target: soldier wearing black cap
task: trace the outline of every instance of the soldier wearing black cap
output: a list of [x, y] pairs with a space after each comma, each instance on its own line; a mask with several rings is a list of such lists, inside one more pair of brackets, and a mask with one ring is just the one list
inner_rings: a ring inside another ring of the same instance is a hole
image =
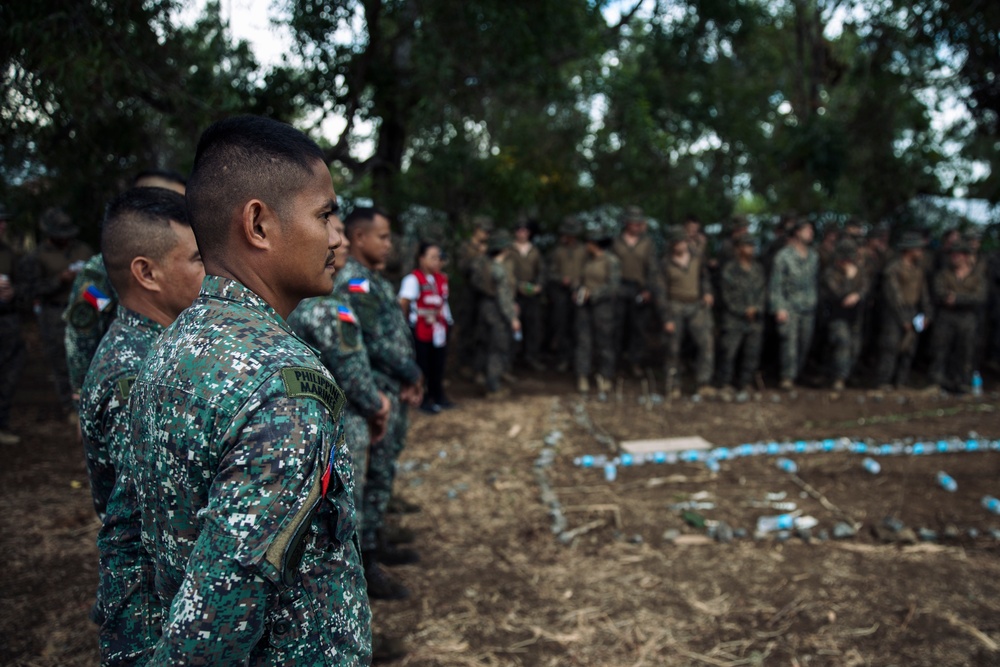
[[917, 232], [906, 232], [897, 245], [898, 257], [888, 265], [882, 275], [881, 286], [882, 301], [879, 341], [879, 352], [876, 376], [877, 385], [883, 390], [891, 389], [893, 384], [897, 387], [904, 387], [909, 381], [910, 370], [917, 347], [918, 337], [932, 317], [932, 307], [924, 267], [924, 240]]
[[94, 253], [88, 245], [77, 238], [79, 229], [62, 209], [50, 208], [43, 213], [40, 222], [40, 228], [47, 238], [39, 247], [34, 259], [37, 279], [32, 293], [40, 309], [40, 329], [43, 346], [49, 362], [52, 366], [52, 375], [60, 404], [74, 422], [75, 417], [64, 344], [66, 323], [63, 319], [63, 313], [67, 307], [72, 285], [76, 276]]
[[574, 286], [579, 283], [582, 267], [587, 255], [586, 246], [579, 241], [581, 229], [579, 221], [573, 217], [566, 217], [559, 228], [560, 240], [549, 256], [546, 289], [549, 311], [549, 345], [557, 360], [557, 369], [561, 372], [568, 370], [574, 348], [573, 295]]
[[868, 277], [859, 265], [857, 243], [850, 238], [839, 241], [833, 253], [833, 264], [824, 270], [822, 278], [823, 299], [827, 315], [827, 331], [829, 347], [832, 354], [831, 363], [832, 384], [834, 391], [842, 391], [850, 375], [861, 349], [862, 306], [867, 295], [869, 287]]
[[25, 360], [25, 347], [21, 333], [20, 316], [16, 307], [16, 300], [22, 295], [23, 285], [19, 279], [19, 258], [6, 239], [6, 227], [11, 215], [4, 206], [0, 204], [0, 445], [12, 445], [20, 443], [20, 438], [11, 431], [9, 420], [12, 396]]

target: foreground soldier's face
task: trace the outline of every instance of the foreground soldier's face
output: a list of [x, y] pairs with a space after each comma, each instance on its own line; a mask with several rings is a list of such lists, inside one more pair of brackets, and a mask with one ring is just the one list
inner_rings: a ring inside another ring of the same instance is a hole
[[278, 290], [282, 295], [299, 299], [328, 294], [332, 289], [332, 282], [335, 271], [335, 250], [341, 245], [342, 239], [337, 227], [343, 228], [338, 215], [336, 196], [329, 171], [321, 160], [316, 160], [313, 165], [310, 175], [302, 181], [302, 186], [294, 195], [290, 204], [286, 206], [275, 247], [276, 278]]

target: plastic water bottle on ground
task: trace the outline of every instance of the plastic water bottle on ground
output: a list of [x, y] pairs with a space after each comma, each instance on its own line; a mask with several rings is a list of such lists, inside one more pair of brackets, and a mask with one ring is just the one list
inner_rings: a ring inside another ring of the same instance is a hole
[[874, 459], [870, 457], [865, 457], [862, 462], [862, 467], [868, 472], [873, 475], [879, 474], [881, 469], [879, 462]]
[[790, 474], [794, 474], [798, 472], [798, 467], [796, 463], [790, 459], [786, 458], [780, 458], [776, 460], [776, 466], [781, 470], [785, 472]]
[[1000, 515], [1000, 501], [995, 497], [987, 495], [982, 498], [981, 503], [984, 508], [991, 513]]
[[780, 514], [782, 515], [763, 516], [759, 517], [757, 523], [757, 533], [764, 533], [775, 532], [781, 530], [790, 530], [794, 525], [794, 516], [790, 514]]
[[605, 480], [609, 482], [615, 481], [617, 477], [617, 465], [613, 462], [607, 462], [604, 466], [604, 472]]
[[955, 492], [957, 489], [957, 484], [955, 480], [944, 471], [939, 471], [936, 476], [938, 484], [945, 490], [949, 492]]
[[982, 396], [983, 390], [983, 383], [982, 376], [978, 370], [973, 373], [972, 377], [971, 386], [971, 392], [973, 396]]

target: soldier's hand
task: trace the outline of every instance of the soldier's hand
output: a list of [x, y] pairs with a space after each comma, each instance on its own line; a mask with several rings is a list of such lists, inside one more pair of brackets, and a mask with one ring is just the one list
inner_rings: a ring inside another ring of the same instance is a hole
[[515, 317], [511, 324], [512, 330], [515, 332], [521, 331], [521, 323], [519, 319]]
[[666, 321], [663, 326], [664, 332], [668, 334], [674, 334], [676, 329], [675, 325], [673, 321]]
[[370, 439], [370, 444], [373, 444], [383, 439], [387, 433], [388, 421], [388, 416], [384, 417], [374, 417], [368, 420]]
[[757, 313], [757, 307], [748, 307], [745, 311], [745, 316], [748, 321], [754, 321], [756, 317]]
[[854, 307], [860, 300], [860, 294], [856, 293], [851, 293], [844, 298], [842, 302], [843, 307], [848, 308]]
[[711, 308], [714, 303], [714, 296], [711, 294], [705, 294], [703, 297], [703, 301], [706, 307]]
[[775, 314], [775, 319], [777, 323], [781, 324], [787, 322], [789, 317], [789, 314], [787, 310], [778, 310]]
[[945, 299], [945, 304], [949, 306], [953, 306], [956, 301], [956, 297], [955, 293], [948, 293]]
[[391, 402], [386, 394], [380, 391], [378, 392], [381, 403], [381, 407], [372, 418], [388, 418], [391, 408]]
[[640, 303], [646, 303], [650, 301], [651, 295], [650, 290], [644, 290], [640, 292], [639, 297]]

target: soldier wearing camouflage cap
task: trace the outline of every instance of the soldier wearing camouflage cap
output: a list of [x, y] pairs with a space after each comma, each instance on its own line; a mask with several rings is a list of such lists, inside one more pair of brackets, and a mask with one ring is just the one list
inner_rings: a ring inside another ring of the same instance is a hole
[[642, 375], [642, 366], [646, 361], [648, 342], [648, 331], [652, 314], [651, 309], [653, 284], [656, 278], [657, 266], [656, 251], [652, 241], [646, 233], [646, 219], [642, 209], [636, 206], [629, 206], [622, 216], [623, 231], [610, 248], [620, 261], [621, 271], [621, 286], [619, 290], [616, 315], [618, 346], [622, 352], [624, 362], [628, 364], [633, 374], [638, 377]]
[[596, 364], [595, 379], [599, 398], [606, 398], [615, 372], [616, 357], [615, 334], [616, 297], [621, 283], [621, 263], [617, 256], [610, 252], [611, 237], [598, 228], [587, 231], [586, 240], [587, 257], [581, 269], [579, 282], [575, 286], [577, 337], [574, 366], [577, 379], [577, 388], [582, 394], [590, 391], [589, 377], [592, 369]]
[[[764, 316], [766, 301], [766, 276], [763, 267], [756, 258], [755, 240], [745, 234], [734, 241], [734, 258], [723, 266], [720, 279], [720, 294], [722, 305], [719, 377], [727, 394], [733, 387], [740, 392], [746, 391], [759, 367], [764, 331]], [[742, 348], [742, 362], [738, 373], [734, 369], [736, 358]]]
[[481, 357], [476, 366], [484, 371], [487, 397], [500, 397], [509, 393], [508, 387], [501, 387], [501, 380], [509, 365], [513, 333], [520, 331], [521, 324], [517, 314], [514, 292], [514, 282], [505, 261], [512, 243], [511, 235], [505, 229], [493, 232], [489, 240], [486, 254], [487, 260], [481, 264], [472, 278], [472, 284], [478, 293], [479, 309], [477, 317], [477, 339]]
[[769, 301], [771, 310], [774, 314], [780, 340], [780, 385], [783, 390], [790, 390], [803, 370], [812, 343], [818, 299], [818, 255], [811, 247], [814, 233], [812, 224], [806, 218], [796, 218], [789, 224], [790, 234], [787, 243], [775, 256], [769, 283]]
[[171, 604], [151, 664], [365, 665], [371, 658], [370, 613], [357, 541], [351, 455], [343, 434], [344, 393], [313, 351], [292, 333], [285, 320], [303, 298], [328, 294], [333, 285], [334, 251], [341, 241], [331, 221], [337, 217], [337, 199], [321, 148], [292, 127], [262, 117], [240, 116], [213, 123], [200, 139], [186, 195], [191, 221], [207, 272], [199, 297], [163, 335], [135, 380], [129, 400], [134, 448], [128, 466], [137, 486], [144, 542], [154, 559], [157, 595]]
[[986, 305], [988, 285], [984, 272], [976, 269], [974, 258], [974, 248], [965, 238], [960, 238], [948, 248], [947, 264], [934, 274], [931, 283], [931, 295], [935, 306], [936, 320], [931, 339], [933, 353], [930, 375], [933, 384], [949, 391], [966, 394], [970, 389], [980, 324], [980, 310]]
[[824, 270], [821, 280], [822, 293], [827, 317], [827, 329], [828, 347], [831, 353], [831, 365], [832, 387], [835, 392], [843, 390], [860, 352], [862, 341], [862, 308], [869, 290], [868, 277], [860, 265], [858, 244], [852, 239], [842, 239], [835, 247], [831, 265]]
[[559, 228], [559, 242], [549, 255], [546, 289], [549, 311], [549, 348], [556, 358], [557, 368], [561, 373], [568, 370], [573, 354], [575, 328], [573, 318], [573, 287], [579, 283], [581, 270], [587, 255], [586, 246], [580, 241], [581, 227], [579, 220], [570, 216], [563, 220]]
[[39, 247], [34, 259], [36, 281], [33, 295], [40, 308], [39, 316], [42, 341], [60, 404], [74, 422], [76, 414], [66, 358], [65, 341], [66, 323], [63, 319], [63, 313], [68, 306], [72, 283], [85, 264], [94, 254], [90, 246], [76, 238], [80, 230], [65, 211], [51, 207], [42, 214], [39, 226], [46, 238]]

